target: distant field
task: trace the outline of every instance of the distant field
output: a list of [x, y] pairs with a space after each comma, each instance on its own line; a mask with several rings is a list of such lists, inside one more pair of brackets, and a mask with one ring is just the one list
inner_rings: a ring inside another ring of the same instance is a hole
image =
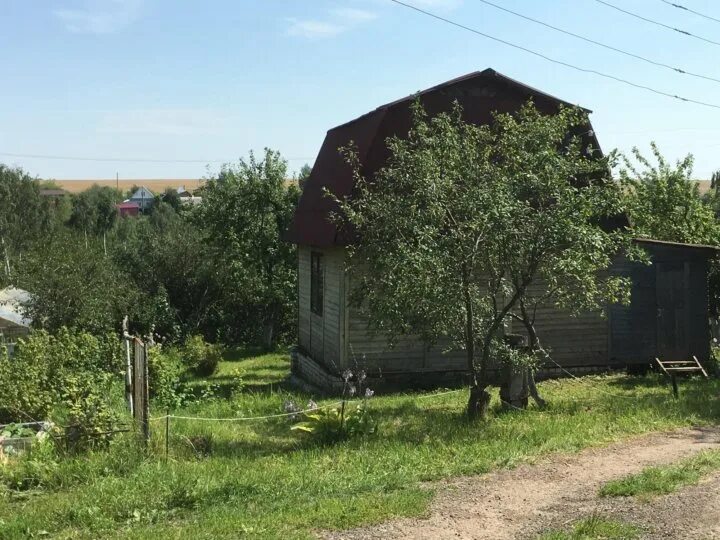
[[117, 183], [115, 179], [92, 179], [90, 180], [52, 180], [64, 189], [72, 193], [76, 193], [81, 192], [96, 184], [104, 186], [117, 187], [124, 192], [130, 189], [134, 186], [145, 186], [157, 194], [162, 193], [166, 188], [171, 187], [176, 188], [182, 186], [191, 191], [200, 187], [202, 181], [199, 179], [149, 179], [119, 180]]

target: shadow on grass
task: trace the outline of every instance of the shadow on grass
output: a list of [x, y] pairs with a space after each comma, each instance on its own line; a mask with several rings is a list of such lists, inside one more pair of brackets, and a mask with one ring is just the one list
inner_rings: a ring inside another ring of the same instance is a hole
[[281, 346], [271, 349], [258, 346], [247, 346], [228, 349], [223, 352], [223, 361], [230, 362], [241, 362], [245, 360], [257, 359], [259, 357], [270, 354], [288, 354], [288, 347]]

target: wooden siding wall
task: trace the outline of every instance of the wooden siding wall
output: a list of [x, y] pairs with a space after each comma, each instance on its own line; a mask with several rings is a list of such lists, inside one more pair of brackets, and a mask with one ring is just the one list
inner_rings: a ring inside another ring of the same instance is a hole
[[[344, 299], [345, 295], [344, 278], [344, 253], [343, 248], [317, 249], [307, 246], [298, 246], [298, 325], [299, 346], [315, 360], [322, 363], [330, 370], [337, 371], [341, 369], [344, 363], [342, 342], [344, 338]], [[321, 316], [312, 313], [310, 300], [311, 252], [322, 253], [323, 277], [323, 312]]]
[[[566, 367], [606, 366], [608, 362], [608, 319], [599, 311], [587, 311], [574, 315], [568, 310], [560, 309], [551, 302], [546, 302], [539, 305], [536, 314], [535, 328], [542, 345], [549, 353], [552, 360]], [[531, 286], [529, 291], [530, 295], [537, 298], [545, 295], [545, 290], [541, 282]], [[526, 334], [521, 323], [513, 321], [511, 329], [513, 333]]]
[[451, 351], [445, 352], [441, 343], [431, 349], [425, 345], [420, 337], [414, 335], [400, 336], [396, 339], [395, 346], [391, 346], [386, 337], [381, 335], [371, 335], [368, 329], [368, 319], [361, 309], [348, 307], [347, 311], [348, 321], [348, 361], [350, 366], [361, 368], [373, 373], [380, 372], [394, 373], [411, 372], [423, 372], [463, 370], [466, 368], [466, 357], [464, 351]]
[[658, 356], [658, 306], [657, 295], [664, 292], [657, 290], [657, 263], [682, 263], [687, 265], [688, 271], [687, 279], [689, 304], [688, 308], [688, 344], [690, 351], [703, 361], [709, 357], [708, 285], [707, 281], [708, 263], [706, 254], [693, 249], [656, 245], [645, 245], [652, 260], [652, 265], [629, 261], [625, 258], [618, 259], [614, 266], [614, 272], [631, 278], [633, 283], [631, 304], [627, 306], [612, 306], [610, 310], [611, 330], [611, 347], [610, 356], [613, 361], [625, 363], [648, 363]]

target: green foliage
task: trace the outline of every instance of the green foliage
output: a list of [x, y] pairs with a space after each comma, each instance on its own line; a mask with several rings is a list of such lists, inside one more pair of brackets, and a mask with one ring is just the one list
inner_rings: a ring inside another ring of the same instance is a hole
[[720, 451], [709, 450], [671, 464], [646, 468], [640, 473], [606, 483], [600, 490], [600, 495], [613, 497], [622, 496], [630, 496], [649, 497], [671, 493], [685, 486], [697, 484], [701, 478], [720, 469]]
[[214, 337], [218, 330], [212, 315], [222, 293], [218, 281], [222, 271], [214, 261], [197, 227], [164, 205], [160, 205], [148, 218], [122, 220], [109, 238], [110, 256], [115, 266], [129, 276], [142, 298], [138, 312], [133, 322], [141, 333], [147, 333], [153, 325], [154, 331], [170, 342], [180, 341], [185, 336], [199, 330]]
[[495, 114], [493, 126], [479, 126], [465, 122], [459, 104], [451, 112], [429, 118], [418, 102], [413, 108], [413, 124], [407, 137], [388, 139], [390, 156], [383, 168], [371, 177], [365, 177], [354, 150], [345, 152], [356, 178], [356, 188], [351, 197], [340, 201], [340, 225], [348, 225], [357, 240], [350, 248], [348, 264], [353, 275], [352, 303], [365, 309], [372, 329], [387, 335], [420, 334], [430, 344], [449, 337], [454, 346], [467, 350], [468, 366], [477, 386], [484, 388], [494, 338], [524, 301], [530, 307], [541, 299], [530, 297], [530, 286], [542, 283], [540, 298], [574, 310], [601, 305], [608, 300], [627, 300], [629, 284], [616, 276], [601, 277], [618, 251], [627, 246], [628, 240], [623, 231], [610, 226], [623, 207], [620, 189], [607, 178], [610, 159], [602, 156], [587, 134], [588, 116], [579, 109], [563, 108], [556, 115], [544, 116], [529, 102], [516, 115]]
[[720, 240], [720, 226], [717, 222], [713, 208], [700, 195], [697, 182], [692, 179], [693, 157], [689, 155], [672, 166], [665, 160], [655, 143], [651, 143], [652, 154], [657, 163], [655, 166], [634, 147], [632, 153], [634, 158], [642, 168], [633, 164], [629, 158], [624, 157], [624, 166], [619, 171], [620, 180], [625, 188], [628, 201], [627, 205], [633, 229], [636, 235], [662, 240], [716, 245]]
[[296, 260], [295, 246], [281, 240], [288, 226], [299, 196], [298, 186], [286, 185], [287, 165], [278, 152], [266, 149], [262, 159], [258, 161], [252, 153], [248, 161], [241, 160], [236, 166], [226, 165], [218, 176], [208, 181], [203, 192], [203, 203], [195, 209], [195, 220], [203, 229], [204, 240], [210, 249], [216, 269], [222, 269], [218, 276], [221, 293], [215, 306], [220, 321], [216, 324], [223, 332], [217, 337], [232, 342], [241, 341], [263, 343], [269, 348], [279, 341], [291, 339], [295, 330]]
[[[377, 432], [377, 425], [368, 408], [367, 402], [364, 401], [352, 407], [347, 404], [341, 406], [320, 408], [303, 414], [304, 420], [293, 425], [291, 430], [309, 434], [317, 441], [323, 443], [334, 443], [346, 438], [371, 435]], [[316, 404], [312, 402], [308, 405], [308, 409], [316, 408]]]
[[571, 532], [555, 531], [549, 532], [540, 536], [540, 540], [632, 540], [640, 537], [642, 530], [638, 527], [634, 525], [615, 520], [606, 519], [598, 515], [593, 515], [574, 524]]
[[220, 348], [216, 345], [207, 343], [201, 335], [195, 335], [190, 337], [186, 340], [180, 353], [185, 364], [188, 370], [199, 376], [207, 377], [213, 374], [217, 370], [221, 357]]
[[40, 184], [38, 180], [32, 178], [20, 168], [13, 168], [0, 164], [0, 284], [9, 281], [14, 261], [31, 246], [33, 242], [40, 238], [55, 227], [55, 210], [48, 200], [44, 200], [40, 195]]
[[182, 382], [182, 377], [185, 371], [185, 366], [177, 349], [164, 347], [160, 345], [148, 348], [149, 394], [155, 404], [164, 409], [176, 409], [182, 404], [186, 396], [186, 389]]
[[122, 198], [120, 193], [116, 190], [107, 186], [94, 185], [74, 196], [69, 224], [79, 230], [87, 234], [103, 235], [111, 230], [118, 217], [116, 205]]
[[51, 419], [68, 428], [66, 432], [71, 446], [79, 448], [109, 438], [104, 435], [96, 437], [114, 429], [118, 421], [111, 396], [119, 394], [118, 389], [121, 382], [122, 358], [118, 339], [111, 335], [100, 338], [84, 332], [73, 332], [63, 328], [53, 335], [43, 331], [37, 331], [20, 341], [11, 359], [4, 350], [0, 351], [0, 423], [31, 420], [38, 421]]
[[17, 264], [15, 281], [17, 286], [32, 292], [33, 300], [23, 309], [36, 327], [54, 331], [64, 326], [76, 328], [98, 334], [118, 329], [123, 316], [128, 315], [133, 319], [142, 305], [136, 289], [124, 273], [120, 271], [104, 253], [101, 247], [94, 243], [86, 247], [82, 236], [68, 232], [55, 234], [42, 241]]

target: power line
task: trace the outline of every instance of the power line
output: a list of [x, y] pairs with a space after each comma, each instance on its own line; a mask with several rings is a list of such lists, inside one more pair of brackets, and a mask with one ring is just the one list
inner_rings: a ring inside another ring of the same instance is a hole
[[720, 22], [720, 19], [710, 16], [694, 10], [683, 5], [671, 2], [667, 0], [659, 0], [664, 3], [676, 8], [686, 11], [715, 22]]
[[[100, 158], [72, 156], [45, 155], [41, 154], [20, 154], [16, 153], [0, 152], [0, 156], [5, 156], [19, 158], [57, 160], [79, 161], [100, 162], [116, 162], [139, 163], [192, 163], [196, 164], [225, 163], [231, 162], [233, 160], [208, 160], [186, 159], [156, 159], [134, 158]], [[314, 157], [291, 157], [289, 158], [282, 158], [288, 161], [314, 160]]]
[[536, 51], [490, 35], [452, 20], [443, 17], [399, 0], [389, 0], [392, 2], [418, 12], [435, 19], [470, 32], [538, 57], [552, 63], [560, 65], [578, 71], [591, 74], [618, 82], [659, 95], [715, 109], [720, 109], [720, 105], [700, 101], [658, 90], [654, 88], [601, 72], [592, 69], [584, 68], [559, 60], [550, 57]]
[[594, 0], [597, 2], [611, 8], [633, 17], [658, 26], [671, 30], [695, 39], [700, 40], [713, 45], [720, 46], [720, 42], [714, 41], [709, 39], [692, 33], [688, 31], [671, 26], [663, 23], [626, 10], [603, 0]]
[[718, 83], [720, 83], [720, 79], [700, 74], [695, 73], [654, 60], [645, 57], [583, 36], [522, 14], [503, 7], [487, 0], [479, 0], [480, 2], [518, 17], [584, 41], [644, 62], [671, 70], [678, 73], [687, 75]]

